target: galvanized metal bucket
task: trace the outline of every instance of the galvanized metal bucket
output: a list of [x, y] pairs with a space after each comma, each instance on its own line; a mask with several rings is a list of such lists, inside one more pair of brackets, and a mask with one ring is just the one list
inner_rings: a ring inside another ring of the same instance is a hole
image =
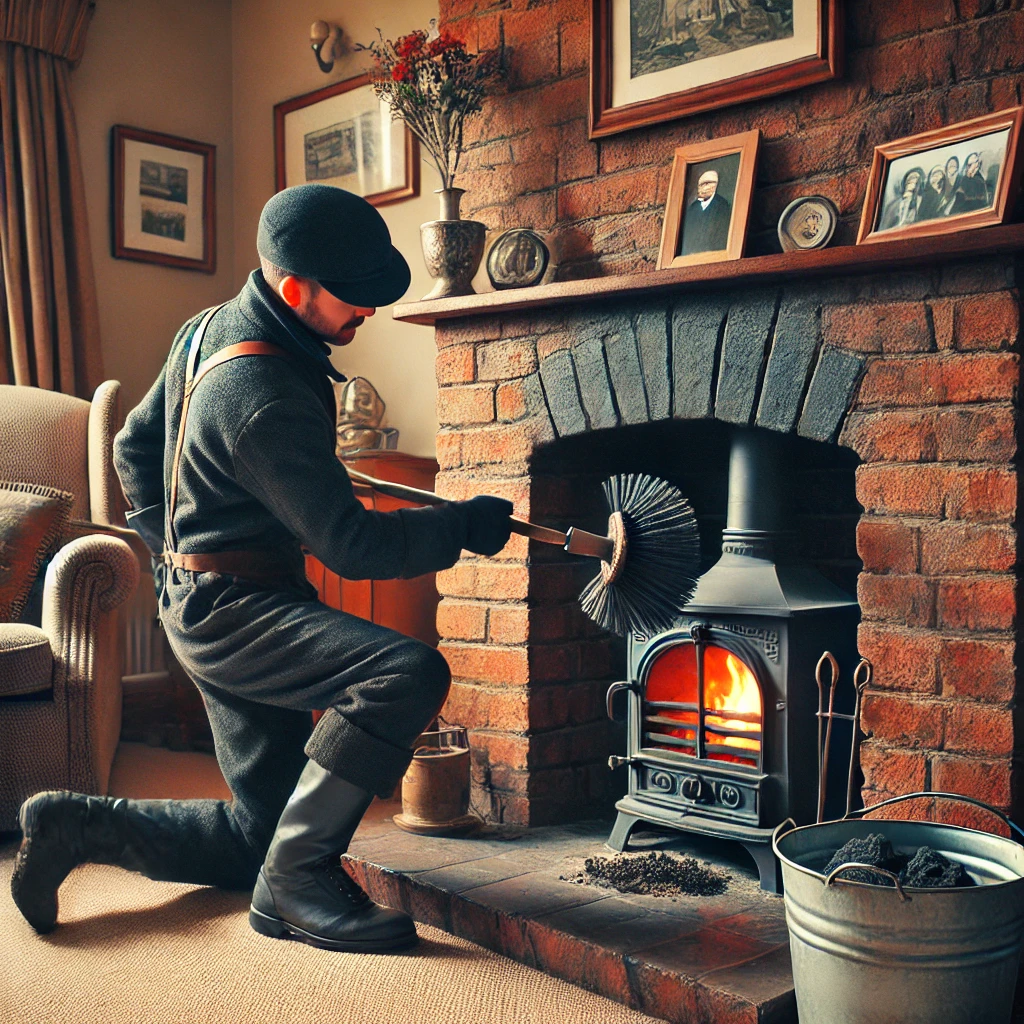
[[[918, 797], [942, 797], [974, 804], [992, 812], [1018, 833], [1024, 833], [999, 812], [978, 801], [953, 794], [917, 793], [887, 800], [838, 821], [801, 827], [785, 821], [774, 832], [773, 847], [781, 862], [797, 1004], [801, 1024], [1008, 1024], [1024, 936], [1024, 848], [1016, 842], [988, 833], [955, 826], [911, 820], [856, 820], [859, 816], [877, 808]], [[925, 845], [962, 864], [978, 884], [973, 887], [938, 889], [904, 889], [890, 872], [867, 868], [896, 882], [895, 886], [858, 882], [842, 876], [857, 865], [842, 865], [826, 876], [823, 870], [835, 852], [851, 839], [882, 832], [898, 852], [910, 854]]]

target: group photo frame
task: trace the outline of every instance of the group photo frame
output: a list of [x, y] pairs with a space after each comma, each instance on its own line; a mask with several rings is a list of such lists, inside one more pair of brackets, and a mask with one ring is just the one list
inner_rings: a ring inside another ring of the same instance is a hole
[[843, 0], [591, 0], [590, 138], [596, 138], [721, 107], [763, 98], [840, 76], [843, 69]]
[[111, 224], [112, 256], [119, 258], [211, 273], [216, 271], [215, 145], [123, 125], [114, 125], [111, 132]]
[[375, 95], [368, 74], [362, 74], [282, 102], [274, 106], [275, 168], [276, 189], [316, 182], [340, 187], [361, 196], [378, 208], [419, 195], [419, 143], [403, 123], [392, 118], [389, 105]]
[[673, 159], [657, 266], [659, 270], [742, 258], [745, 244], [759, 149], [760, 131], [756, 130], [676, 148]]
[[875, 147], [857, 240], [858, 244], [937, 235], [1004, 223], [1012, 211], [1019, 189], [1022, 166], [1020, 156], [1023, 107], [1014, 107], [959, 123], [896, 140]]

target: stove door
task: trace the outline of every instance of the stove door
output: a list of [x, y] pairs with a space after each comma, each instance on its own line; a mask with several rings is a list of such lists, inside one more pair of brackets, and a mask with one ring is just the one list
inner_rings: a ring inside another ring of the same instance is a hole
[[640, 796], [697, 806], [701, 813], [733, 820], [757, 823], [762, 778], [764, 702], [756, 655], [731, 633], [699, 625], [689, 632], [666, 636], [649, 649], [636, 669], [639, 694], [635, 757], [646, 766], [639, 774]]

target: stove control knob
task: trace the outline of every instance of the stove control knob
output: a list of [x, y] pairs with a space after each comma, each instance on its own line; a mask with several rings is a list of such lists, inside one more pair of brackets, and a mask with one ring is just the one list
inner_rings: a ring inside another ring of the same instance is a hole
[[706, 786], [701, 778], [692, 776], [688, 776], [683, 779], [680, 789], [681, 794], [687, 799], [696, 802], [702, 802], [706, 795]]
[[730, 809], [735, 809], [739, 807], [742, 802], [742, 794], [738, 787], [728, 783], [724, 783], [719, 786], [718, 793], [718, 797], [722, 804]]

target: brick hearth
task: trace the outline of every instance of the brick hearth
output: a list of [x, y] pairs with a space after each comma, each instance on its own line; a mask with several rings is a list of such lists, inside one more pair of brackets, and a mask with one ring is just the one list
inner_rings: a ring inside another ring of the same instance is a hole
[[783, 900], [759, 891], [755, 875], [731, 858], [743, 856], [734, 845], [682, 836], [645, 836], [646, 849], [678, 851], [714, 863], [730, 875], [729, 889], [719, 896], [674, 898], [623, 894], [609, 888], [574, 884], [559, 876], [575, 874], [586, 857], [609, 854], [603, 843], [609, 824], [599, 821], [531, 830], [500, 826], [466, 839], [434, 839], [400, 832], [390, 819], [401, 805], [376, 802], [359, 828], [345, 863], [375, 900], [404, 910], [422, 923], [435, 926], [672, 1024], [796, 1024], [796, 1011]]

